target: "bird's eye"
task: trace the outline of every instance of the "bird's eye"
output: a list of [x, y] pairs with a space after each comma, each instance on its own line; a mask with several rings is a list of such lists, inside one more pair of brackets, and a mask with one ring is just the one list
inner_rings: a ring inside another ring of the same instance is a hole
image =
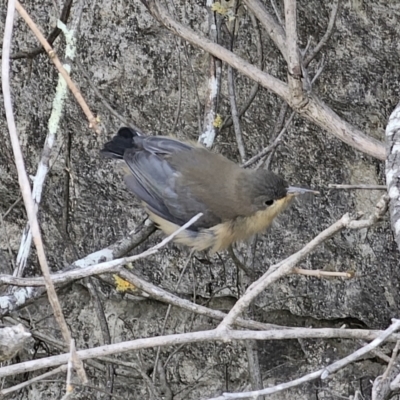
[[267, 206], [269, 206], [273, 205], [274, 201], [275, 200], [267, 200], [263, 203]]

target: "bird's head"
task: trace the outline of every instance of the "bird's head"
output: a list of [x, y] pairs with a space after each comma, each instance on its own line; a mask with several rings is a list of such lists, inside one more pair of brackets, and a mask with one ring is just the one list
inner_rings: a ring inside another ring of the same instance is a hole
[[296, 196], [308, 193], [319, 194], [319, 192], [314, 190], [293, 186], [289, 186], [285, 180], [269, 171], [263, 170], [257, 170], [248, 175], [248, 179], [244, 185], [245, 192], [250, 199], [254, 211], [262, 211], [260, 210], [270, 209], [275, 216], [286, 208], [293, 200]]

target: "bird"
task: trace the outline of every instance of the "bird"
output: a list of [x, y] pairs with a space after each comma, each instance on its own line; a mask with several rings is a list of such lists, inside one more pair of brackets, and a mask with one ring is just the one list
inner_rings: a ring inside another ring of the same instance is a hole
[[175, 236], [174, 241], [198, 251], [210, 249], [212, 253], [226, 249], [234, 242], [243, 241], [260, 232], [264, 231], [280, 213], [288, 207], [296, 196], [306, 193], [319, 193], [313, 190], [288, 185], [285, 180], [272, 172], [262, 169], [245, 169], [220, 154], [211, 151], [195, 141], [183, 141], [167, 136], [142, 136], [129, 127], [122, 127], [112, 139], [106, 143], [100, 153], [107, 158], [123, 160], [125, 173], [124, 181], [127, 187], [143, 204], [146, 211], [150, 218], [166, 235], [170, 235], [199, 213], [204, 214], [189, 227]]

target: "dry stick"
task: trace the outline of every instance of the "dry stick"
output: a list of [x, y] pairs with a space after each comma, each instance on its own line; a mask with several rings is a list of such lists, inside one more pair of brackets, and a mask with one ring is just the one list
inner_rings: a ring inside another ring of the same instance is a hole
[[111, 106], [93, 82], [88, 73], [84, 68], [81, 63], [77, 58], [75, 64], [86, 79], [89, 85], [92, 89], [95, 94], [101, 101], [108, 111], [113, 115], [125, 125], [130, 127], [141, 135], [149, 134], [144, 131], [134, 124], [130, 122], [120, 114], [113, 108]]
[[[150, 297], [158, 301], [166, 303], [189, 311], [197, 314], [202, 315], [219, 320], [222, 320], [227, 314], [221, 311], [212, 309], [196, 304], [172, 294], [138, 277], [128, 270], [124, 269], [118, 272], [121, 277], [139, 289], [149, 294]], [[239, 318], [235, 321], [235, 325], [243, 328], [265, 330], [286, 328], [278, 325], [268, 324], [255, 321]], [[345, 337], [350, 338], [357, 338], [361, 337], [365, 340], [373, 340], [380, 331], [352, 330], [346, 330]], [[329, 337], [343, 337], [343, 330], [339, 330], [333, 328], [329, 330]], [[28, 285], [33, 285], [29, 278], [15, 278], [11, 277], [11, 279], [17, 279], [21, 281], [26, 280]], [[35, 283], [43, 285], [44, 283], [43, 278], [36, 278]], [[314, 335], [315, 330], [307, 330], [311, 336]], [[53, 280], [57, 283], [57, 275], [52, 275]], [[291, 328], [295, 330], [298, 328]], [[65, 283], [65, 279], [62, 281]]]
[[321, 379], [325, 379], [329, 377], [329, 375], [337, 371], [345, 366], [351, 362], [355, 361], [361, 357], [366, 354], [372, 349], [376, 348], [386, 340], [389, 336], [400, 328], [400, 320], [392, 319], [392, 325], [381, 334], [380, 336], [364, 347], [355, 352], [341, 360], [338, 361], [325, 368], [323, 373], [321, 375]]
[[246, 156], [246, 152], [242, 134], [237, 107], [235, 93], [234, 74], [232, 66], [228, 66], [228, 85], [230, 102], [231, 110], [231, 114], [234, 128], [235, 136], [242, 164], [244, 163]]
[[[120, 267], [124, 265], [156, 253], [161, 248], [171, 241], [177, 235], [198, 220], [203, 214], [199, 213], [176, 231], [156, 245], [145, 251], [137, 255], [115, 259], [94, 265], [85, 267], [85, 259], [79, 260], [72, 265], [81, 266], [83, 269], [74, 270], [58, 274], [50, 275], [54, 284], [66, 283], [72, 280], [80, 279], [95, 275], [113, 272], [118, 272]], [[43, 278], [19, 278], [6, 275], [0, 275], [0, 282], [13, 285], [28, 286], [43, 286], [44, 283]], [[87, 262], [94, 259], [94, 258], [101, 259], [101, 250], [88, 256], [89, 260]]]
[[[238, 149], [242, 164], [244, 163], [246, 156], [246, 152], [241, 129], [240, 124], [237, 106], [235, 91], [234, 72], [232, 67], [228, 64], [228, 87], [230, 103], [231, 111], [231, 115], [233, 123], [235, 136]], [[232, 25], [231, 36], [230, 49], [232, 52], [234, 43], [236, 27], [237, 18], [235, 18]], [[237, 3], [235, 0], [233, 6], [236, 11], [237, 8]]]
[[[316, 329], [314, 334], [310, 336], [309, 329], [303, 328], [289, 329], [263, 331], [254, 331], [248, 330], [244, 331], [230, 330], [212, 330], [170, 335], [159, 337], [144, 338], [120, 343], [102, 346], [90, 349], [80, 350], [77, 353], [81, 360], [106, 356], [119, 353], [134, 351], [141, 349], [153, 348], [159, 346], [164, 346], [199, 343], [214, 341], [221, 341], [225, 342], [241, 340], [258, 340], [262, 341], [269, 340], [295, 339], [310, 338], [326, 338], [331, 329]], [[36, 360], [28, 361], [0, 368], [0, 378], [3, 377], [36, 370], [43, 368], [50, 368], [68, 362], [69, 353], [48, 357]], [[386, 331], [378, 331], [378, 335], [368, 331], [360, 330], [358, 337], [367, 340], [374, 338], [380, 339], [382, 335], [386, 335]], [[337, 329], [337, 338], [349, 338], [345, 329]], [[399, 335], [394, 335], [389, 340], [394, 341], [399, 340]], [[324, 368], [321, 373], [326, 370]]]
[[68, 366], [64, 364], [50, 371], [35, 377], [12, 387], [0, 390], [0, 396], [5, 396], [13, 392], [18, 391], [36, 382], [44, 380], [56, 374], [65, 372], [67, 370]]
[[[247, 358], [248, 359], [249, 373], [250, 380], [253, 390], [258, 390], [263, 388], [262, 374], [261, 373], [259, 360], [258, 353], [257, 343], [254, 341], [246, 341], [245, 343]], [[264, 396], [260, 397], [256, 396], [254, 400], [265, 400]]]
[[[101, 131], [98, 125], [97, 119], [93, 115], [81, 94], [79, 90], [70, 77], [68, 73], [64, 68], [55, 52], [49, 44], [34, 22], [19, 2], [20, 1], [16, 0], [15, 3], [15, 7], [20, 15], [25, 21], [42, 45], [60, 73], [66, 81], [69, 88], [75, 97], [77, 101], [81, 107], [87, 118], [89, 122], [89, 127], [93, 129], [96, 133], [100, 134]], [[4, 49], [3, 51], [3, 60], [4, 58]]]
[[275, 0], [271, 0], [271, 4], [274, 10], [276, 18], [277, 18], [280, 26], [283, 27], [284, 25], [284, 23], [283, 23], [280, 11], [277, 6]]
[[[41, 46], [39, 46], [30, 50], [19, 52], [10, 56], [11, 59], [16, 59], [25, 58], [32, 59], [38, 55], [44, 53], [45, 49]], [[66, 0], [62, 10], [61, 15], [57, 15], [57, 17], [61, 22], [66, 23], [68, 19], [73, 1], [71, 0]], [[46, 39], [49, 44], [52, 45], [61, 32], [61, 28], [55, 27]]]
[[317, 45], [309, 54], [303, 61], [303, 65], [306, 69], [310, 63], [327, 43], [329, 39], [332, 34], [335, 23], [340, 1], [338, 0], [334, 0], [332, 4], [332, 10], [330, 16], [330, 18], [328, 23], [328, 27], [325, 33], [318, 44]]
[[71, 394], [73, 390], [73, 386], [71, 384], [72, 372], [74, 363], [73, 359], [75, 354], [75, 343], [73, 339], [71, 340], [70, 351], [70, 356], [68, 362], [67, 376], [66, 385], [66, 393], [64, 397]]
[[302, 70], [300, 60], [300, 53], [297, 44], [297, 31], [296, 12], [297, 14], [296, 5], [296, 0], [284, 0], [286, 34], [287, 59], [288, 69], [288, 80], [293, 104], [295, 109], [302, 106], [303, 103], [307, 101], [304, 94], [302, 82]]
[[[288, 103], [291, 107], [295, 107], [287, 85], [278, 79], [262, 71], [223, 47], [214, 43], [176, 21], [171, 17], [163, 6], [153, 0], [141, 0], [156, 18], [175, 34], [183, 38], [198, 47], [212, 54], [233, 67], [240, 72], [254, 80], [264, 87], [274, 92]], [[310, 93], [308, 101], [301, 109], [297, 110], [304, 117], [311, 121], [349, 145], [363, 152], [371, 155], [381, 160], [386, 160], [386, 152], [383, 144], [377, 140], [366, 135], [361, 131], [345, 121], [328, 106], [319, 99], [314, 93]]]
[[[45, 181], [50, 168], [50, 158], [54, 155], [53, 147], [56, 142], [60, 121], [63, 113], [64, 103], [69, 90], [63, 77], [59, 75], [56, 92], [53, 101], [52, 110], [48, 122], [48, 130], [43, 148], [42, 153], [34, 180], [32, 192], [33, 200], [37, 209], [41, 201], [42, 193]], [[23, 276], [31, 250], [32, 234], [28, 222], [22, 234], [21, 241], [17, 257], [17, 266], [14, 272], [14, 276]], [[71, 25], [70, 34], [65, 34], [66, 42], [65, 54], [72, 60], [75, 55], [75, 48], [76, 46], [75, 35], [82, 13], [82, 2], [80, 0], [78, 10], [70, 25]], [[70, 71], [70, 65], [63, 65], [69, 74]]]
[[230, 327], [234, 322], [236, 318], [244, 312], [255, 298], [272, 283], [292, 272], [296, 264], [322, 243], [338, 232], [346, 228], [351, 229], [360, 229], [374, 225], [384, 214], [387, 208], [387, 196], [383, 196], [378, 203], [376, 209], [375, 213], [371, 215], [369, 219], [358, 221], [353, 218], [347, 213], [340, 219], [322, 232], [307, 244], [299, 251], [286, 259], [270, 267], [268, 271], [260, 278], [248, 287], [244, 295], [239, 299], [217, 329], [224, 330]]
[[241, 166], [245, 168], [253, 164], [273, 150], [279, 145], [283, 136], [293, 119], [296, 112], [292, 112], [285, 125], [273, 142], [256, 155], [254, 156]]
[[332, 189], [355, 190], [387, 190], [387, 186], [385, 185], [376, 185], [358, 184], [354, 185], [338, 184], [330, 184], [329, 183], [328, 188]]
[[[82, 259], [76, 261], [71, 265], [64, 269], [67, 271], [76, 268], [86, 268], [104, 260], [110, 260], [121, 257], [139, 245], [144, 241], [156, 230], [152, 223], [151, 225], [140, 228], [137, 232], [133, 232], [128, 236], [104, 249], [95, 252], [88, 255]], [[33, 301], [45, 293], [45, 289], [41, 287], [20, 287], [19, 289], [11, 294], [0, 296], [0, 316], [3, 316], [19, 308], [24, 306]], [[44, 280], [41, 285], [44, 286]]]
[[328, 228], [322, 232], [299, 251], [286, 259], [270, 267], [268, 271], [260, 278], [251, 285], [248, 288], [243, 296], [237, 301], [235, 305], [221, 323], [217, 329], [223, 330], [227, 329], [233, 324], [237, 317], [244, 312], [255, 298], [257, 296], [269, 285], [287, 274], [291, 273], [296, 264], [312, 251], [319, 245], [338, 232], [346, 227], [351, 221], [349, 214], [345, 214], [342, 218], [333, 224]]
[[339, 272], [333, 271], [315, 270], [311, 270], [298, 268], [294, 267], [291, 273], [294, 274], [298, 274], [308, 276], [313, 276], [321, 278], [322, 277], [341, 277], [350, 279], [354, 277], [356, 273], [352, 272]]
[[50, 273], [45, 254], [39, 226], [37, 219], [35, 207], [33, 200], [28, 176], [26, 172], [22, 153], [18, 138], [12, 107], [11, 96], [9, 81], [9, 62], [15, 5], [15, 0], [9, 0], [5, 28], [3, 43], [2, 64], [2, 86], [7, 120], [18, 176], [19, 183], [25, 206], [32, 232], [33, 239], [35, 244], [39, 261], [42, 271], [50, 303], [59, 326], [65, 342], [69, 344], [71, 340], [71, 336], [60, 306], [55, 289], [50, 277]]
[[[190, 261], [191, 261], [194, 251], [193, 249], [190, 253], [186, 262], [179, 277], [177, 284], [175, 286], [174, 291], [177, 291], [178, 289], [184, 274]], [[161, 349], [162, 348], [158, 347], [154, 363], [153, 372], [153, 380], [152, 378], [153, 383], [155, 383], [158, 370], [158, 363], [161, 350]], [[166, 327], [167, 322], [172, 308], [172, 304], [169, 304], [165, 315], [162, 329], [160, 335], [164, 335]]]
[[[217, 128], [214, 124], [217, 114], [221, 83], [222, 69], [221, 61], [209, 53], [209, 69], [208, 90], [205, 103], [203, 128], [198, 140], [201, 143], [206, 147], [211, 148], [214, 142], [217, 132]], [[209, 35], [214, 43], [218, 43], [218, 33], [217, 28], [219, 23], [217, 15], [210, 9], [208, 9], [209, 21]]]
[[397, 389], [394, 386], [392, 389], [392, 385], [398, 374], [400, 368], [399, 364], [399, 360], [397, 357], [400, 344], [398, 340], [393, 350], [392, 355], [389, 359], [388, 365], [383, 375], [376, 377], [373, 383], [371, 393], [371, 400], [383, 400], [388, 399], [392, 391]]
[[399, 250], [400, 248], [400, 187], [399, 183], [400, 167], [399, 159], [400, 151], [400, 102], [395, 108], [391, 114], [385, 132], [387, 152], [387, 157], [385, 165], [385, 173], [388, 193], [390, 197], [390, 215], [391, 227]]
[[[255, 33], [255, 38], [257, 50], [257, 62], [256, 64], [261, 71], [263, 67], [263, 50], [262, 46], [261, 33], [257, 23], [257, 19], [251, 11], [250, 16]], [[241, 107], [238, 113], [239, 118], [241, 118], [251, 105], [255, 98], [258, 92], [259, 88], [259, 84], [256, 82], [254, 82], [251, 88], [249, 96]], [[221, 127], [220, 126], [220, 131], [233, 125], [232, 117], [228, 116], [224, 121]]]
[[285, 33], [283, 29], [268, 12], [263, 4], [258, 0], [243, 0], [246, 5], [259, 20], [263, 24], [266, 31], [278, 48], [286, 61], [287, 61], [287, 45], [286, 40]]
[[382, 332], [380, 336], [375, 339], [374, 341], [346, 357], [332, 364], [327, 367], [311, 373], [295, 380], [257, 391], [238, 393], [225, 393], [221, 396], [208, 400], [226, 400], [233, 399], [254, 398], [260, 395], [267, 395], [276, 393], [298, 386], [303, 383], [312, 381], [319, 378], [326, 379], [331, 374], [351, 363], [357, 360], [361, 357], [377, 347], [390, 337], [394, 332], [400, 328], [400, 320], [393, 320], [392, 324], [389, 328]]

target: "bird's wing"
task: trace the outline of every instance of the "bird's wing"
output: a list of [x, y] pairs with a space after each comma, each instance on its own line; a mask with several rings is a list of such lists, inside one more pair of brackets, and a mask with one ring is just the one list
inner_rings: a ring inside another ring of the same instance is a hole
[[144, 151], [154, 154], [161, 155], [168, 155], [183, 151], [187, 151], [194, 148], [194, 146], [188, 143], [181, 142], [172, 138], [163, 136], [150, 136], [146, 137], [136, 138], [135, 142], [138, 143], [140, 140], [140, 145]]
[[212, 226], [220, 222], [220, 219], [207, 209], [207, 206], [196, 198], [191, 192], [189, 188], [185, 188], [180, 184], [181, 173], [174, 168], [168, 161], [168, 154], [175, 152], [191, 150], [192, 147], [183, 143], [171, 140], [168, 137], [160, 140], [146, 140], [142, 150], [134, 149], [126, 150], [124, 154], [124, 160], [133, 174], [124, 178], [129, 189], [139, 198], [146, 203], [151, 211], [163, 218], [176, 224], [181, 225], [188, 221], [188, 220], [202, 211], [203, 217], [190, 228], [195, 229]]

